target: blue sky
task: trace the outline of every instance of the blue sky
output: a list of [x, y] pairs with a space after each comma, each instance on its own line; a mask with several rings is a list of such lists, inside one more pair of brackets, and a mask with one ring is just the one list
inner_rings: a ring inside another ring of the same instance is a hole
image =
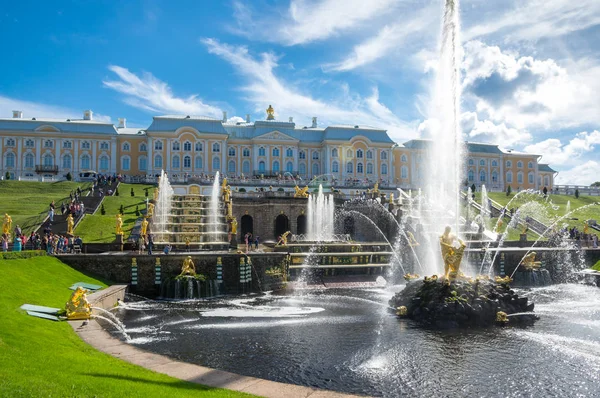
[[[177, 1], [26, 1], [5, 3], [0, 12], [0, 33], [5, 55], [0, 63], [0, 117], [10, 117], [12, 109], [24, 111], [26, 117], [77, 117], [85, 109], [93, 109], [98, 118], [114, 121], [125, 116], [130, 126], [146, 127], [154, 114], [190, 114], [220, 117], [224, 109], [230, 118], [245, 117], [264, 118], [266, 106], [272, 104], [281, 120], [292, 116], [299, 125], [310, 124], [311, 116], [317, 116], [320, 125], [339, 123], [371, 125], [386, 128], [399, 143], [428, 133], [431, 90], [437, 66], [442, 0], [401, 0]], [[463, 59], [462, 128], [467, 139], [544, 155], [542, 159], [560, 171], [558, 182], [588, 184], [600, 178], [600, 0], [461, 0]]]

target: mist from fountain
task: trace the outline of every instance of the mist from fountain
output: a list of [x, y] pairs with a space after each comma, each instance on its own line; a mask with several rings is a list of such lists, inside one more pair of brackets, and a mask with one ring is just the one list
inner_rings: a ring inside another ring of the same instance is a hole
[[160, 235], [158, 241], [166, 241], [163, 236], [168, 232], [169, 216], [171, 212], [172, 202], [172, 197], [174, 193], [167, 176], [164, 170], [161, 171], [158, 188], [159, 192], [154, 212], [153, 223], [154, 232]]
[[209, 218], [210, 224], [209, 231], [213, 233], [213, 238], [216, 238], [219, 231], [219, 207], [220, 187], [219, 180], [220, 176], [219, 171], [217, 171], [214, 180], [211, 192], [211, 195], [209, 207]]
[[324, 195], [322, 185], [320, 185], [316, 196], [313, 194], [309, 195], [307, 207], [307, 240], [312, 241], [334, 241], [334, 223], [335, 203], [332, 195]]

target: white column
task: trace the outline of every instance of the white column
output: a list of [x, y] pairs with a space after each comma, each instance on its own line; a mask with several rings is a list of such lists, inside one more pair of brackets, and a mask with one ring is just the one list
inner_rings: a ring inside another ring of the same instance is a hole
[[92, 157], [91, 161], [92, 169], [99, 172], [99, 167], [97, 156], [97, 148], [98, 142], [93, 140], [91, 141], [92, 151]]
[[253, 175], [254, 171], [258, 169], [258, 146], [255, 144], [253, 144], [252, 147], [252, 162], [250, 170], [251, 175]]
[[41, 163], [42, 142], [43, 141], [39, 137], [36, 141], [36, 149], [35, 147], [36, 155], [36, 165], [40, 165]]
[[60, 139], [56, 139], [54, 144], [55, 158], [55, 163], [54, 161], [55, 166], [59, 167], [59, 171], [60, 169], [60, 153], [62, 145], [62, 140]]
[[170, 174], [171, 166], [171, 147], [172, 143], [170, 139], [166, 139], [166, 157], [163, 162], [163, 168], [167, 174]]
[[[298, 163], [299, 153], [299, 146], [295, 146], [297, 147], [293, 148], [293, 154], [294, 172], [295, 170], [297, 174], [298, 173], [299, 167], [298, 168], [299, 162]], [[295, 178], [295, 175], [294, 176]]]
[[242, 172], [242, 145], [238, 145], [237, 148], [237, 156], [236, 171], [236, 175], [240, 175]]
[[22, 145], [23, 138], [17, 138], [16, 140], [17, 150], [15, 162], [15, 171], [16, 169], [15, 177], [18, 178], [22, 173], [21, 174], [22, 164], [22, 149], [23, 143]]
[[110, 169], [111, 169], [110, 173], [117, 173], [117, 155], [118, 157], [117, 144], [116, 137], [111, 138], [110, 154], [111, 164]]
[[209, 174], [208, 161], [209, 148], [209, 144], [207, 140], [204, 140], [203, 143], [203, 150], [204, 148], [203, 155], [204, 169], [204, 173]]
[[153, 175], [154, 162], [153, 161], [153, 140], [151, 137], [147, 137], [147, 170], [144, 172], [149, 175]]
[[73, 140], [74, 150], [74, 155], [72, 159], [73, 178], [76, 179], [78, 178], [79, 170], [79, 149], [80, 141], [81, 140], [77, 139]]
[[271, 147], [272, 146], [268, 145], [266, 147], [266, 170], [272, 170], [272, 166], [270, 160], [271, 151]]

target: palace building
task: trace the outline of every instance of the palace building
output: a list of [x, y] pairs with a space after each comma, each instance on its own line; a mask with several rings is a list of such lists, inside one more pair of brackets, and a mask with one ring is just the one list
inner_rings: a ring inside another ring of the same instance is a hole
[[[266, 120], [251, 121], [248, 114], [245, 122], [229, 123], [225, 112], [222, 120], [202, 116], [176, 115], [154, 116], [151, 124], [145, 129], [126, 127], [126, 119], [119, 119], [118, 125], [94, 120], [92, 111], [85, 110], [82, 119], [54, 119], [27, 117], [20, 111], [13, 111], [13, 118], [0, 118], [0, 176], [12, 179], [63, 179], [69, 172], [76, 179], [81, 173], [120, 174], [127, 176], [154, 176], [163, 169], [171, 176], [206, 176], [219, 172], [230, 177], [251, 177], [300, 176], [303, 180], [324, 174], [336, 180], [336, 187], [378, 181], [384, 187], [418, 188], [422, 183], [421, 178], [428, 140], [411, 140], [402, 145], [394, 142], [384, 129], [358, 125], [337, 125], [319, 127], [315, 116], [310, 126], [297, 126], [291, 117], [286, 121], [275, 120], [273, 108], [269, 107]], [[510, 185], [513, 190], [553, 188], [556, 172], [546, 164], [538, 163], [541, 156], [502, 150], [494, 144], [467, 143], [466, 172], [469, 185], [484, 186], [491, 190], [503, 191]]]

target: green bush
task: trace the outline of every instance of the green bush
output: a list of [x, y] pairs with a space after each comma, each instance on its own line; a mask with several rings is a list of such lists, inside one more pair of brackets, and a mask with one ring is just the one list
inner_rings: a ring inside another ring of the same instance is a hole
[[41, 256], [45, 256], [46, 252], [42, 250], [30, 250], [32, 251], [10, 252], [1, 252], [0, 255], [0, 260], [24, 259]]
[[135, 213], [136, 217], [139, 217], [140, 215], [139, 207], [140, 206], [136, 205]]
[[130, 193], [131, 197], [134, 197], [135, 195], [133, 187], [132, 186]]
[[119, 191], [117, 187], [115, 191], [115, 196], [119, 196]]
[[283, 187], [282, 189], [281, 187], [276, 190], [279, 192], [284, 192], [285, 191]]
[[576, 189], [574, 195], [577, 200], [579, 197], [579, 191], [580, 190]]
[[600, 271], [600, 259], [592, 268], [593, 270]]
[[124, 208], [123, 204], [121, 204], [119, 209], [119, 213], [122, 214], [124, 214]]
[[239, 191], [240, 192], [244, 193], [245, 191], [246, 193], [246, 189], [244, 188], [240, 188]]
[[149, 196], [148, 189], [143, 190], [145, 191], [145, 197], [148, 197]]
[[10, 173], [7, 171], [5, 174], [5, 180], [10, 180]]
[[101, 213], [101, 215], [105, 215], [106, 213], [104, 205], [104, 203], [102, 203], [100, 211]]
[[66, 176], [66, 178], [68, 181], [72, 181], [72, 176], [71, 172], [68, 172]]
[[512, 189], [510, 185], [509, 184], [506, 190], [506, 196], [510, 196], [510, 195], [512, 191]]

